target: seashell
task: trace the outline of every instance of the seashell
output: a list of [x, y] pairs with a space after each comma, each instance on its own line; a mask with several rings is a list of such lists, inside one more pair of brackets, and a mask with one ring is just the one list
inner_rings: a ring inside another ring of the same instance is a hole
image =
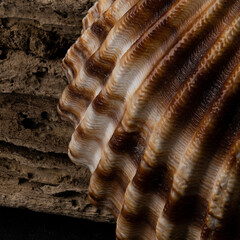
[[120, 240], [185, 239], [240, 239], [240, 60], [240, 0], [99, 0], [89, 11], [88, 15], [84, 18], [82, 35], [70, 49], [63, 61], [63, 67], [69, 82], [61, 97], [58, 107], [59, 114], [70, 121], [75, 128], [69, 147], [69, 157], [74, 163], [87, 165], [92, 173], [89, 188], [89, 198], [93, 204], [110, 208], [117, 219], [116, 238]]

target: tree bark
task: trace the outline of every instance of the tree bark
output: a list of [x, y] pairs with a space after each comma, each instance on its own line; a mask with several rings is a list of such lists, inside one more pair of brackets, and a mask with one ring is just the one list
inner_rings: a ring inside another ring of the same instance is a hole
[[94, 1], [88, 0], [21, 0], [17, 1], [3, 0], [0, 5], [0, 118], [0, 206], [23, 207], [36, 211], [40, 211], [90, 219], [98, 221], [114, 221], [112, 216], [107, 210], [98, 210], [90, 204], [87, 198], [87, 190], [90, 176], [90, 172], [84, 166], [75, 166], [69, 159], [67, 155], [67, 149], [73, 129], [69, 123], [60, 119], [56, 111], [57, 102], [67, 84], [67, 81], [61, 69], [61, 61], [67, 50], [80, 34], [81, 30], [81, 21]]

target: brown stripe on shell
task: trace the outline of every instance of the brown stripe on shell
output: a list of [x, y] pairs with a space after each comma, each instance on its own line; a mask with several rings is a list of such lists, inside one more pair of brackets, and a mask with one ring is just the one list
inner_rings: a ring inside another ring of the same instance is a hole
[[115, 109], [118, 107], [112, 107], [114, 106], [113, 103], [112, 103], [108, 100], [111, 99], [118, 101], [123, 101], [124, 99], [117, 96], [109, 96], [106, 99], [101, 91], [94, 100], [92, 106], [94, 110], [95, 111], [101, 114], [103, 114], [107, 116], [113, 120], [118, 123], [120, 119], [119, 120], [119, 116], [117, 113]]
[[59, 115], [60, 115], [63, 120], [65, 120], [70, 121], [70, 122], [74, 127], [77, 126], [78, 122], [78, 121], [77, 117], [73, 114], [71, 113], [72, 109], [64, 107], [63, 108], [63, 103], [62, 105], [61, 101], [58, 101], [61, 103], [57, 105], [57, 111]]
[[[91, 92], [84, 89], [84, 91], [76, 88], [73, 84], [73, 82], [71, 82], [65, 89], [59, 101], [58, 108], [58, 113], [64, 118], [69, 119], [72, 123], [75, 128], [78, 124], [82, 116], [82, 114], [87, 108], [90, 103], [90, 102], [93, 97]], [[71, 105], [69, 105], [69, 100], [71, 103]]]
[[73, 65], [73, 62], [68, 59], [67, 54], [62, 63], [62, 68], [68, 80], [68, 82], [74, 81], [72, 80], [75, 78], [76, 74], [76, 69]]
[[[133, 135], [131, 139], [127, 142], [121, 142], [121, 138], [125, 139], [124, 133], [118, 127], [118, 132], [116, 136], [118, 143], [115, 143], [114, 146], [119, 146], [115, 149], [117, 153], [122, 152], [122, 155], [115, 155], [119, 157], [113, 163], [112, 159], [115, 154], [112, 150], [111, 145], [105, 149], [103, 157], [104, 161], [100, 160], [98, 167], [91, 177], [91, 182], [89, 186], [89, 194], [90, 200], [97, 198], [100, 204], [106, 206], [110, 203], [115, 206], [115, 209], [120, 212], [123, 199], [123, 195], [130, 180], [131, 179], [133, 170], [135, 170], [143, 153], [144, 149], [145, 141], [141, 136]], [[105, 188], [107, 190], [99, 192], [98, 189], [94, 188], [94, 185], [97, 181], [99, 189]], [[109, 182], [109, 177], [115, 184], [114, 188]], [[119, 188], [124, 189], [122, 196], [118, 191]], [[134, 141], [138, 142], [135, 147], [131, 148]], [[125, 170], [120, 162], [124, 161], [126, 169]], [[123, 153], [131, 153], [131, 158]], [[118, 199], [111, 198], [114, 195], [118, 195]], [[112, 144], [116, 139], [111, 139]], [[101, 177], [103, 173], [105, 177]], [[108, 165], [105, 163], [109, 161]]]
[[115, 0], [99, 0], [88, 10], [88, 14], [84, 17], [82, 21], [82, 25], [83, 29], [82, 30], [82, 34], [88, 28], [90, 28], [93, 23], [106, 11], [110, 8], [114, 1]]
[[[230, 151], [229, 155], [226, 159], [219, 173], [215, 182], [206, 218], [205, 223], [202, 228], [202, 233], [201, 235], [202, 239], [229, 239], [237, 230], [236, 228], [238, 207], [239, 207], [240, 176], [240, 172], [239, 159], [238, 155], [240, 151], [240, 134], [235, 141]], [[220, 193], [223, 191], [223, 194]]]
[[[84, 31], [92, 25], [92, 24], [102, 13], [99, 12], [99, 2], [97, 1], [88, 11], [87, 15], [82, 19], [82, 30], [81, 34], [83, 34]], [[110, 3], [110, 1], [105, 1], [108, 2]], [[107, 7], [107, 4], [106, 5]]]
[[82, 60], [82, 62], [77, 64], [78, 68], [79, 71], [80, 68], [82, 63], [86, 61], [89, 57], [91, 54], [88, 50], [80, 40], [81, 39], [77, 40], [75, 44], [72, 45], [73, 50], [74, 54], [78, 56], [78, 58], [81, 58]]
[[103, 19], [101, 19], [102, 21], [94, 22], [91, 27], [91, 30], [96, 36], [99, 40], [101, 42], [103, 42], [107, 35], [110, 29], [106, 28], [108, 26], [103, 22]]
[[[95, 175], [96, 175], [102, 180], [99, 184], [98, 179], [94, 179], [93, 175], [92, 178], [93, 183], [89, 188], [89, 200], [92, 202], [96, 202], [94, 203], [98, 206], [104, 206], [110, 209], [113, 214], [117, 217], [118, 216], [121, 209], [122, 203], [120, 200], [122, 195], [124, 195], [124, 193], [129, 181], [128, 177], [125, 172], [120, 172], [117, 174], [112, 173], [112, 175], [106, 174], [105, 175], [106, 171], [101, 171], [105, 169], [103, 169], [100, 167], [96, 170]], [[106, 183], [110, 181], [111, 181], [111, 186], [106, 190], [108, 191], [103, 191], [102, 194], [95, 194], [95, 191], [102, 187], [102, 181]], [[119, 188], [119, 182], [121, 182], [121, 186]]]
[[92, 76], [103, 86], [108, 78], [114, 67], [114, 63], [106, 62], [98, 58], [99, 54], [97, 51], [95, 54], [90, 57], [86, 63], [86, 71], [88, 75]]

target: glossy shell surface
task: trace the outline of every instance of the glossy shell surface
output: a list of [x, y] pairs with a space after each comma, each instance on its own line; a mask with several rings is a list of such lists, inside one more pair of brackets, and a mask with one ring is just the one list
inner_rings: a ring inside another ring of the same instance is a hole
[[110, 208], [117, 219], [116, 238], [120, 240], [153, 240], [240, 239], [240, 77], [240, 0], [99, 0], [89, 11], [88, 15], [84, 18], [82, 34], [69, 50], [63, 62], [63, 67], [69, 82], [59, 102], [58, 109], [59, 114], [73, 123], [75, 129], [69, 147], [69, 156], [74, 163], [87, 165], [92, 173], [89, 189], [89, 198], [93, 204]]

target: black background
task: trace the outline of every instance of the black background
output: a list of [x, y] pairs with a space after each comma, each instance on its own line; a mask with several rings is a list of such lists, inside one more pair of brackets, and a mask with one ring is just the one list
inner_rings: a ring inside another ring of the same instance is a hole
[[86, 220], [73, 218], [69, 217], [39, 213], [34, 212], [24, 209], [16, 209], [6, 208], [0, 207], [0, 240], [45, 240], [49, 239], [54, 240], [94, 240], [98, 240], [102, 239], [107, 240], [115, 240], [115, 224], [94, 222]]

